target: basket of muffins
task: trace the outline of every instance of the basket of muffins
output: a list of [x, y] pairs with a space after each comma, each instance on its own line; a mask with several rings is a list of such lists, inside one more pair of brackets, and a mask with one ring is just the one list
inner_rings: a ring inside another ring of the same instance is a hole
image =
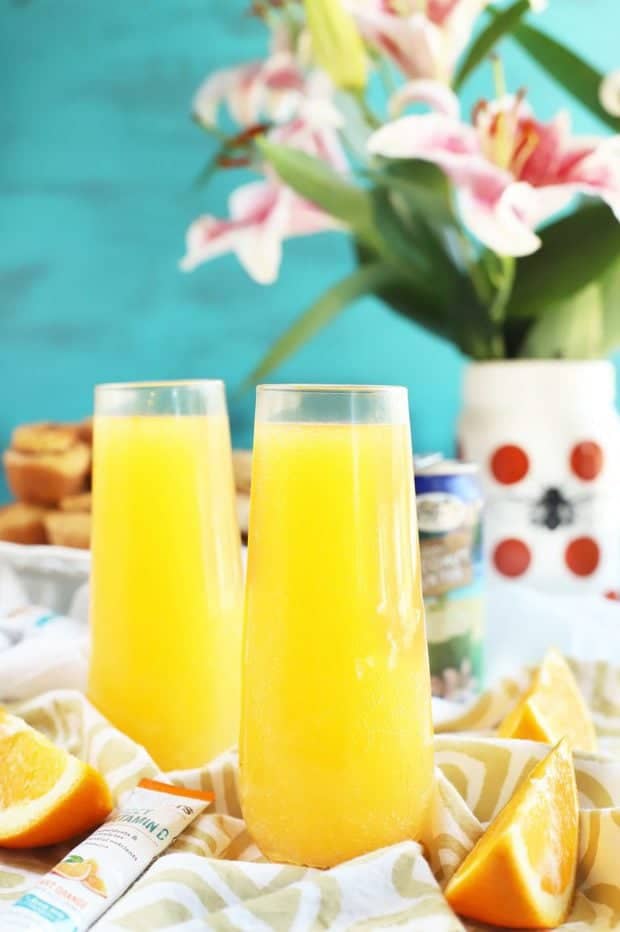
[[[26, 545], [52, 545], [72, 548], [89, 549], [91, 530], [92, 418], [78, 423], [37, 423], [18, 426], [12, 433], [10, 447], [2, 455], [7, 484], [16, 501], [0, 508], [0, 541]], [[251, 465], [251, 452], [237, 449], [233, 453], [238, 519], [242, 538], [247, 538]]]

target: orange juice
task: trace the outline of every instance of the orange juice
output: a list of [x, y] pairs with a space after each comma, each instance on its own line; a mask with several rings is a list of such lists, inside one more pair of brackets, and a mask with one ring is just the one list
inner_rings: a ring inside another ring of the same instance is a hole
[[226, 415], [142, 415], [132, 416], [99, 416], [95, 417], [92, 641], [89, 698], [119, 728], [144, 745], [163, 770], [199, 766], [238, 741], [242, 596], [239, 535], [236, 523], [229, 429]]
[[242, 809], [250, 831], [262, 851], [272, 860], [327, 867], [402, 839], [419, 838], [432, 792], [433, 768], [430, 688], [415, 518], [409, 424], [339, 423], [262, 423], [257, 419], [254, 450], [244, 653], [241, 758]]

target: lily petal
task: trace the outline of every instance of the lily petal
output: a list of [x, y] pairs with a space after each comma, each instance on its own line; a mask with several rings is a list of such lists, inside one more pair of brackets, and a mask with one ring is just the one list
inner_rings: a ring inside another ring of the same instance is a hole
[[202, 216], [192, 223], [188, 231], [186, 241], [186, 254], [180, 264], [183, 271], [190, 271], [206, 261], [229, 252], [235, 252], [251, 276], [257, 281], [265, 284], [273, 282], [277, 276], [281, 254], [281, 242], [285, 232], [288, 213], [288, 203], [281, 196], [286, 189], [270, 181], [260, 181], [247, 184], [235, 190], [230, 199], [231, 220], [223, 220], [210, 216]]
[[241, 126], [251, 126], [265, 116], [277, 123], [293, 118], [306, 94], [306, 78], [290, 51], [279, 51], [264, 62], [259, 61], [216, 72], [203, 83], [196, 93], [193, 104], [193, 111], [200, 121], [208, 125], [216, 124], [221, 106], [225, 103], [233, 119]]
[[260, 79], [264, 89], [264, 109], [267, 116], [276, 122], [284, 122], [294, 117], [309, 91], [306, 79], [296, 60], [290, 52], [280, 52], [266, 61], [260, 75]]
[[238, 235], [235, 245], [235, 251], [241, 263], [252, 278], [260, 284], [272, 284], [277, 278], [281, 262], [283, 240], [286, 236], [290, 207], [289, 190], [278, 184], [267, 181], [256, 181], [242, 186], [234, 190], [229, 200], [231, 219], [238, 224]]
[[515, 183], [506, 187], [497, 199], [487, 198], [476, 188], [464, 188], [459, 193], [459, 206], [465, 225], [484, 245], [501, 255], [520, 257], [531, 254], [540, 248], [541, 240], [532, 230], [526, 218], [532, 210], [534, 194], [530, 186], [523, 183]]
[[[428, 15], [439, 25], [443, 32], [444, 68], [448, 75], [451, 75], [459, 57], [469, 42], [476, 20], [488, 5], [489, 0], [433, 0], [429, 0]], [[441, 11], [442, 3], [444, 12], [440, 20]], [[436, 5], [434, 17], [434, 4]]]
[[350, 170], [348, 160], [338, 134], [330, 125], [322, 125], [300, 118], [281, 127], [277, 127], [269, 133], [269, 138], [278, 143], [304, 152], [322, 160], [340, 173], [346, 173]]
[[427, 79], [421, 79], [407, 82], [390, 97], [389, 104], [389, 114], [394, 118], [398, 116], [410, 105], [416, 103], [424, 104], [434, 111], [454, 119], [458, 119], [460, 112], [460, 103], [455, 93], [443, 83]]
[[217, 218], [211, 215], [202, 215], [193, 222], [188, 229], [186, 236], [186, 252], [179, 264], [183, 271], [192, 271], [201, 264], [220, 255], [226, 254], [234, 249], [236, 240], [234, 226], [228, 221]]
[[233, 251], [250, 276], [260, 284], [271, 284], [277, 279], [282, 257], [282, 244], [285, 239], [339, 228], [339, 224], [326, 214], [275, 179], [269, 178], [249, 183], [236, 189], [229, 198], [230, 220], [223, 220], [210, 216], [203, 216], [190, 225], [187, 235], [187, 251], [180, 264], [183, 271], [190, 271], [206, 261]]
[[489, 165], [482, 155], [478, 134], [474, 128], [457, 120], [437, 114], [427, 114], [418, 116], [406, 116], [384, 126], [372, 134], [368, 142], [368, 148], [371, 153], [391, 158], [420, 159], [435, 163], [459, 184], [467, 183], [469, 175], [483, 170]]
[[277, 280], [282, 259], [282, 239], [273, 235], [267, 230], [260, 230], [253, 234], [247, 233], [241, 235], [238, 240], [235, 251], [240, 262], [254, 281], [262, 285], [271, 285]]
[[309, 235], [343, 229], [343, 225], [332, 217], [305, 199], [295, 196], [290, 208], [289, 223], [289, 235], [293, 237]]
[[612, 140], [606, 140], [604, 144], [581, 160], [561, 183], [536, 189], [546, 199], [547, 213], [539, 218], [542, 220], [564, 208], [578, 194], [599, 198], [608, 204], [620, 220], [620, 152], [615, 152]]
[[417, 13], [411, 16], [404, 16], [393, 12], [380, 0], [346, 0], [345, 5], [354, 18], [365, 40], [378, 51], [393, 61], [403, 74], [411, 78], [438, 78], [438, 64], [441, 60], [442, 44], [441, 30], [424, 15]]
[[475, 20], [487, 4], [489, 0], [426, 0], [421, 11], [415, 11], [408, 15], [399, 11], [397, 3], [393, 7], [382, 0], [347, 0], [348, 8], [355, 18], [364, 37], [372, 46], [392, 60], [405, 75], [412, 79], [429, 78], [449, 83], [459, 56], [469, 41]]
[[224, 69], [216, 72], [207, 78], [196, 92], [193, 103], [193, 112], [199, 120], [206, 125], [216, 125], [220, 107], [224, 101], [228, 102], [232, 114], [240, 125], [251, 125], [259, 119], [262, 96], [262, 89], [256, 80], [262, 69], [262, 62], [254, 62], [236, 68]]

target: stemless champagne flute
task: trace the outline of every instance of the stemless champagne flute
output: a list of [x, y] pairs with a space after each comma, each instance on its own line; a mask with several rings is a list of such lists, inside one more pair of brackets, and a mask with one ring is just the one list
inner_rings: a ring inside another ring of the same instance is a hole
[[91, 608], [92, 648], [88, 690], [90, 699], [115, 725], [145, 746], [162, 769], [197, 767], [237, 741], [239, 720], [242, 604], [243, 600], [239, 534], [235, 513], [230, 437], [223, 382], [197, 381], [100, 385], [96, 388], [94, 434], [92, 593]]
[[432, 793], [433, 767], [430, 689], [417, 540], [407, 391], [400, 387], [272, 386], [258, 388], [253, 463], [244, 646], [241, 742], [241, 801], [248, 828], [264, 854], [273, 860], [325, 868], [395, 841], [420, 837]]

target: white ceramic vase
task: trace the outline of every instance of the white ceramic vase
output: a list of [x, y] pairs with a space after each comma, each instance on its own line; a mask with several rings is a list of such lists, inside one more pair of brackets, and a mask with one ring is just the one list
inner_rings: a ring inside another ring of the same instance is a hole
[[604, 361], [527, 360], [473, 363], [465, 373], [464, 406], [459, 425], [460, 456], [478, 464], [486, 497], [485, 546], [491, 574], [542, 588], [603, 592], [618, 588], [620, 581], [620, 420], [615, 407], [615, 372], [611, 363]]

